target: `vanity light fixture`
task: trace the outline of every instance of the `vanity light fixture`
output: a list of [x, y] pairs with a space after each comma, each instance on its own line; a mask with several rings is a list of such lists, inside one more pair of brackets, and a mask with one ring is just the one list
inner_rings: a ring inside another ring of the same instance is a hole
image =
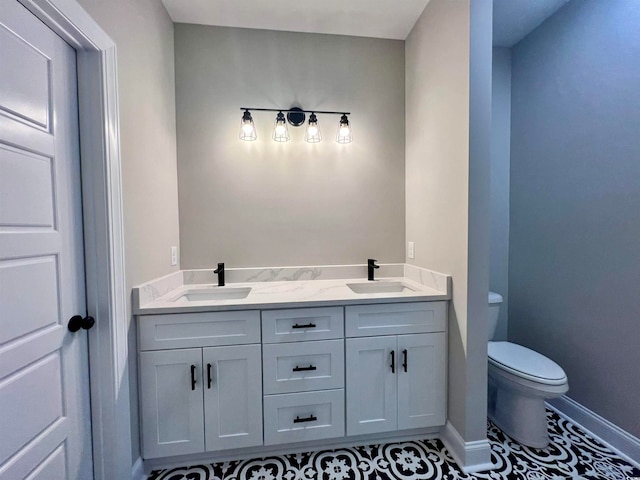
[[257, 139], [257, 135], [252, 117], [249, 110], [245, 110], [243, 115], [241, 121], [240, 135], [239, 136], [241, 140], [248, 141], [253, 141]]
[[316, 114], [312, 112], [309, 118], [305, 133], [305, 141], [309, 143], [316, 143], [320, 142], [322, 138], [321, 133]]
[[348, 118], [349, 112], [309, 110], [304, 110], [298, 107], [293, 107], [289, 109], [275, 109], [244, 107], [240, 107], [244, 111], [241, 122], [240, 140], [251, 141], [256, 140], [257, 136], [251, 113], [253, 111], [277, 112], [272, 137], [274, 141], [281, 142], [289, 141], [290, 137], [287, 123], [296, 127], [304, 124], [306, 117], [305, 113], [309, 113], [309, 119], [305, 131], [305, 141], [309, 143], [317, 143], [321, 141], [322, 137], [318, 119], [316, 114], [341, 115], [336, 142], [344, 144], [352, 142], [352, 135], [351, 126]]
[[338, 143], [345, 144], [352, 142], [352, 132], [350, 124], [347, 115], [342, 115], [338, 129], [336, 140]]
[[272, 137], [274, 141], [279, 142], [286, 142], [290, 140], [287, 124], [283, 112], [279, 111], [276, 117], [273, 134]]

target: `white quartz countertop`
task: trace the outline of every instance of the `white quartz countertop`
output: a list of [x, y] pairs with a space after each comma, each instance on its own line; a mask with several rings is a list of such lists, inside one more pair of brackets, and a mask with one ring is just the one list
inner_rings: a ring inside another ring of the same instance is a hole
[[[217, 287], [217, 283], [187, 283], [183, 281], [187, 274], [183, 275], [180, 284], [173, 279], [172, 285], [165, 279], [164, 289], [156, 287], [162, 284], [158, 281], [152, 296], [148, 294], [151, 284], [133, 288], [133, 312], [139, 315], [249, 309], [290, 308], [381, 303], [450, 300], [450, 277], [446, 277], [445, 281], [421, 282], [423, 276], [412, 273], [410, 279], [406, 276], [382, 277], [371, 282], [364, 278], [335, 278], [303, 280], [289, 280], [255, 281], [228, 283], [222, 287]], [[245, 298], [205, 300], [193, 300], [200, 293], [230, 291], [235, 291], [251, 288]], [[347, 285], [362, 285], [365, 289], [377, 286], [385, 286], [391, 283], [405, 285], [401, 292], [356, 293]], [[389, 269], [394, 273], [407, 273], [397, 269]], [[192, 300], [186, 300], [189, 295]]]

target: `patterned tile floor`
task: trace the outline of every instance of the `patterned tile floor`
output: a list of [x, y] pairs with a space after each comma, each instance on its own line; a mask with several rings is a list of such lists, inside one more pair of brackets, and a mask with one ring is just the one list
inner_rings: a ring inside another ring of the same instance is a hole
[[577, 426], [547, 409], [551, 444], [545, 449], [534, 449], [522, 446], [504, 434], [490, 422], [488, 433], [492, 451], [492, 462], [496, 465], [493, 470], [476, 474], [465, 474], [461, 472], [440, 440], [415, 441], [303, 453], [172, 469], [152, 472], [147, 480], [373, 480], [446, 480], [463, 479], [552, 480], [577, 479], [626, 480], [632, 477], [640, 477], [640, 469], [636, 468], [587, 435]]

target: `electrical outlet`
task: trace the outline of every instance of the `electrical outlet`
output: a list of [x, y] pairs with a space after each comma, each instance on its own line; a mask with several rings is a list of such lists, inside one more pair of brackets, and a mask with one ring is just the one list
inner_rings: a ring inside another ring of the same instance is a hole
[[171, 249], [171, 266], [176, 266], [178, 263], [178, 247], [176, 246], [172, 246]]
[[408, 242], [408, 258], [410, 259], [414, 259], [415, 257], [415, 243], [413, 242]]

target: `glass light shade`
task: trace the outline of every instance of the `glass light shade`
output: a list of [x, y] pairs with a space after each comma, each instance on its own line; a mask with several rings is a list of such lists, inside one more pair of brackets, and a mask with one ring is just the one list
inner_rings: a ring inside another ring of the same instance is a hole
[[309, 143], [316, 143], [320, 142], [322, 138], [320, 129], [318, 121], [315, 113], [311, 113], [307, 127], [305, 133], [305, 141]]
[[288, 129], [285, 117], [283, 113], [279, 112], [277, 115], [274, 126], [273, 136], [272, 137], [274, 141], [279, 142], [285, 142], [290, 140]]
[[253, 120], [249, 111], [245, 111], [241, 120], [241, 124], [239, 138], [244, 141], [253, 141], [257, 139], [257, 135], [254, 124]]
[[336, 140], [338, 143], [345, 144], [352, 142], [352, 132], [350, 124], [347, 115], [343, 114], [341, 118], [337, 134]]

